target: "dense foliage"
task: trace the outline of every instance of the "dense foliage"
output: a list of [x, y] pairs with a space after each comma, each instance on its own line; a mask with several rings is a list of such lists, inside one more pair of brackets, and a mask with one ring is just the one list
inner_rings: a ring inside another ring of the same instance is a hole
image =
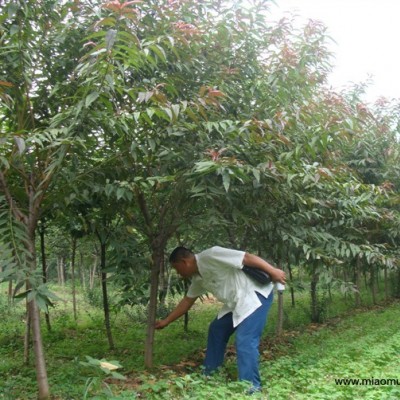
[[[155, 368], [149, 371], [143, 368], [143, 338], [145, 331], [146, 312], [143, 306], [126, 307], [113, 315], [113, 328], [118, 333], [116, 350], [110, 351], [107, 347], [107, 340], [103, 332], [102, 305], [95, 295], [79, 295], [78, 322], [73, 319], [70, 287], [50, 286], [62, 299], [51, 312], [52, 330], [43, 332], [44, 336], [52, 394], [56, 399], [139, 399], [228, 398], [245, 399], [243, 393], [248, 387], [236, 381], [236, 362], [233, 345], [229, 346], [227, 360], [222, 371], [211, 379], [206, 379], [200, 374], [207, 332], [204, 328], [220, 307], [216, 302], [198, 303], [191, 312], [189, 331], [183, 332], [181, 320], [156, 335]], [[400, 309], [398, 302], [381, 306], [373, 306], [371, 297], [363, 287], [362, 294], [365, 308], [356, 312], [352, 309], [352, 299], [341, 296], [339, 291], [334, 291], [332, 301], [326, 304], [327, 323], [309, 325], [309, 297], [306, 292], [298, 293], [296, 308], [290, 307], [290, 297], [285, 293], [285, 331], [279, 339], [275, 335], [278, 314], [275, 303], [272, 308], [261, 348], [261, 367], [264, 389], [270, 400], [316, 398], [388, 399], [398, 397], [399, 386], [388, 379], [397, 379], [400, 366], [397, 357], [400, 337], [397, 327]], [[21, 363], [23, 350], [18, 339], [23, 333], [24, 328], [20, 321], [25, 316], [23, 302], [9, 306], [1, 284], [0, 307], [3, 317], [0, 327], [0, 399], [37, 399], [33, 381], [32, 367]], [[378, 381], [357, 384], [346, 382], [338, 383], [338, 379], [373, 379]], [[121, 367], [108, 371], [109, 364]]]
[[[173, 283], [165, 263], [165, 252], [183, 242], [198, 250], [214, 244], [244, 248], [267, 257], [310, 283], [313, 322], [321, 320], [319, 286], [335, 284], [356, 294], [362, 277], [369, 278], [375, 298], [377, 276], [384, 274], [386, 297], [400, 292], [400, 274], [398, 270], [399, 102], [381, 99], [371, 106], [362, 102], [362, 85], [337, 94], [326, 84], [331, 65], [324, 25], [312, 20], [300, 30], [293, 27], [290, 20], [268, 23], [268, 1], [239, 2], [178, 0], [58, 2], [57, 1], [14, 1], [0, 7], [0, 228], [1, 280], [8, 281], [29, 300], [39, 383], [39, 398], [49, 397], [37, 305], [46, 311], [52, 297], [42, 280], [57, 269], [59, 281], [65, 278], [65, 266], [68, 260], [73, 283], [78, 271], [83, 282], [92, 285], [99, 267], [109, 347], [113, 347], [107, 287], [110, 278], [120, 285], [125, 303], [149, 302], [145, 364], [151, 366], [155, 316], [159, 292], [161, 302], [169, 291], [183, 287]], [[390, 293], [388, 282], [390, 274], [397, 284]]]

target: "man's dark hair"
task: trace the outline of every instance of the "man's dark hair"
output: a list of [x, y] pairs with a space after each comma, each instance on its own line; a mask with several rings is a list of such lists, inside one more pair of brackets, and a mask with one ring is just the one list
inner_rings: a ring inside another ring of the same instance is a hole
[[179, 246], [174, 249], [170, 255], [169, 260], [170, 263], [180, 262], [182, 259], [189, 258], [193, 256], [193, 252], [190, 250], [182, 246]]

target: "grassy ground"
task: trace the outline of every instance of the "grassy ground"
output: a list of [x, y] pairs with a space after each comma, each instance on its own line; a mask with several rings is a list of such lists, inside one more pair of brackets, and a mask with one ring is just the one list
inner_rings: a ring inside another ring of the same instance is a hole
[[[206, 399], [243, 398], [244, 385], [236, 382], [236, 369], [234, 351], [230, 350], [225, 369], [211, 379], [206, 380], [201, 376], [199, 365], [203, 357], [208, 322], [214, 317], [219, 305], [211, 301], [197, 304], [191, 314], [188, 333], [183, 331], [182, 322], [178, 321], [156, 335], [155, 354], [155, 370], [143, 371], [143, 351], [145, 310], [140, 308], [123, 310], [113, 315], [112, 323], [116, 349], [110, 352], [104, 332], [102, 312], [95, 306], [95, 299], [79, 298], [80, 309], [78, 321], [73, 321], [69, 293], [55, 288], [66, 301], [60, 303], [51, 311], [52, 331], [43, 330], [50, 385], [55, 399], [133, 399], [137, 398], [156, 399]], [[324, 312], [327, 322], [321, 325], [309, 325], [308, 294], [297, 295], [296, 308], [289, 305], [289, 293], [285, 293], [285, 331], [281, 338], [275, 338], [276, 314], [275, 304], [271, 311], [262, 348], [261, 371], [270, 400], [303, 399], [383, 399], [392, 400], [400, 398], [400, 387], [382, 379], [400, 379], [400, 308], [398, 303], [355, 312], [350, 310], [353, 300], [334, 293], [331, 301], [326, 302]], [[36, 399], [35, 374], [33, 366], [24, 366], [22, 362], [23, 354], [24, 311], [21, 304], [8, 309], [4, 295], [5, 287], [0, 287], [0, 312], [2, 316], [0, 327], [0, 399]], [[128, 379], [122, 381], [113, 379], [94, 365], [83, 365], [87, 356], [97, 359], [118, 360], [123, 367], [118, 371]], [[340, 384], [336, 379], [370, 379], [362, 384]]]
[[[394, 303], [390, 307], [374, 309], [332, 320], [324, 328], [311, 326], [302, 334], [285, 344], [281, 355], [270, 363], [265, 361], [262, 366], [262, 371], [267, 383], [270, 399], [359, 399], [394, 400], [400, 398], [400, 312], [399, 303]], [[347, 379], [353, 379], [352, 384], [346, 385]], [[393, 383], [390, 379], [397, 379]]]

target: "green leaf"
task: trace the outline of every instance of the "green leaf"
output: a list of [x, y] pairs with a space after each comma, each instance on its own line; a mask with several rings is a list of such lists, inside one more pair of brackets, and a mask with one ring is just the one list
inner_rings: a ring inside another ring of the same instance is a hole
[[170, 108], [164, 107], [163, 109], [165, 113], [166, 113], [169, 118], [170, 121], [174, 120], [173, 119], [173, 114]]
[[48, 311], [48, 305], [52, 305], [50, 301], [44, 297], [37, 295], [35, 298], [37, 304], [40, 310], [45, 311], [45, 312]]
[[260, 181], [260, 171], [258, 169], [254, 168], [253, 167], [252, 172], [258, 184]]
[[96, 91], [94, 91], [87, 96], [85, 100], [85, 107], [87, 108], [99, 97], [99, 93]]
[[15, 295], [14, 298], [15, 299], [21, 300], [27, 297], [31, 291], [32, 290], [28, 290], [23, 292], [22, 292]]
[[180, 105], [178, 104], [173, 104], [171, 107], [174, 115], [176, 119], [177, 118], [178, 118], [180, 111]]
[[9, 161], [3, 156], [0, 156], [0, 161], [2, 165], [5, 165], [3, 166], [7, 169], [11, 168], [10, 167]]
[[228, 170], [225, 170], [222, 175], [223, 182], [223, 186], [224, 186], [226, 192], [230, 191], [229, 190], [230, 184], [230, 175]]
[[159, 58], [160, 59], [164, 62], [166, 61], [166, 54], [164, 50], [161, 46], [157, 45], [153, 45], [149, 47]]
[[18, 136], [15, 136], [14, 139], [17, 145], [19, 153], [20, 154], [22, 155], [25, 151], [26, 147], [24, 139]]
[[102, 19], [95, 24], [95, 27], [104, 26], [115, 26], [116, 21], [115, 18], [111, 17], [107, 17]]
[[[12, 269], [13, 265], [9, 265], [9, 268], [7, 268], [0, 272], [0, 282], [3, 281], [7, 280], [7, 278], [11, 277], [15, 272], [16, 271]], [[3, 254], [4, 256], [4, 253]]]
[[8, 6], [8, 17], [9, 19], [13, 19], [15, 17], [18, 10], [18, 4], [13, 2], [11, 2]]
[[140, 116], [141, 113], [139, 112], [134, 112], [133, 115], [136, 122], [139, 122]]
[[156, 111], [152, 108], [148, 108], [147, 107], [146, 112], [150, 119], [152, 118], [155, 112]]
[[117, 372], [113, 371], [112, 370], [111, 375], [112, 377], [116, 379], [122, 380], [126, 380], [127, 378], [121, 374]]
[[195, 164], [195, 172], [200, 173], [215, 171], [218, 166], [214, 161], [202, 161]]
[[113, 46], [115, 42], [117, 35], [117, 30], [113, 29], [109, 29], [106, 34], [105, 40], [106, 42], [106, 48], [109, 52]]
[[17, 33], [19, 32], [19, 26], [15, 24], [13, 24], [10, 28], [10, 36], [12, 36]]
[[117, 190], [116, 194], [117, 196], [117, 200], [119, 200], [124, 197], [124, 196], [126, 189], [121, 187], [120, 186]]

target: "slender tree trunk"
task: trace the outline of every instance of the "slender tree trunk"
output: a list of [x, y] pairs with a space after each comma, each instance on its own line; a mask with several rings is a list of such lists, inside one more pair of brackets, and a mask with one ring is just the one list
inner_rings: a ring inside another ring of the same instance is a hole
[[291, 264], [288, 259], [288, 266], [289, 278], [291, 285], [290, 285], [291, 303], [292, 307], [295, 307], [295, 297], [293, 283], [293, 276], [292, 271]]
[[58, 284], [63, 287], [65, 286], [65, 263], [64, 256], [60, 256], [59, 255], [57, 264], [58, 268]]
[[165, 304], [168, 288], [168, 277], [167, 272], [165, 266], [164, 258], [162, 258], [160, 265], [160, 269], [159, 278], [160, 282], [159, 299], [159, 303], [161, 304]]
[[93, 266], [89, 271], [89, 289], [93, 291], [95, 279], [97, 267], [98, 259], [97, 250], [95, 256], [94, 254], [94, 259]]
[[188, 333], [186, 332], [188, 332], [189, 316], [189, 312], [186, 312], [184, 315], [184, 332]]
[[110, 317], [110, 313], [108, 297], [107, 284], [107, 273], [105, 272], [106, 266], [106, 244], [101, 242], [101, 280], [103, 300], [103, 307], [104, 311], [105, 323], [106, 332], [110, 349], [112, 350], [114, 349], [114, 345], [111, 328]]
[[397, 280], [396, 293], [396, 297], [399, 298], [400, 298], [400, 269], [399, 267], [397, 274]]
[[[189, 312], [186, 312], [184, 315], [184, 332], [188, 333], [189, 316]], [[185, 294], [187, 293], [188, 289], [188, 283], [185, 279], [184, 284], [185, 290]]]
[[370, 276], [370, 283], [372, 295], [373, 305], [377, 304], [377, 292], [376, 281], [375, 272], [375, 268], [376, 267], [372, 266], [370, 268], [371, 273]]
[[31, 331], [31, 320], [28, 303], [26, 303], [26, 320], [25, 325], [24, 346], [24, 364], [27, 365], [29, 364], [30, 355], [30, 351]]
[[317, 292], [318, 276], [315, 266], [313, 268], [311, 284], [311, 321], [314, 322], [320, 322], [320, 313], [318, 309], [318, 296]]
[[361, 259], [357, 256], [355, 263], [354, 271], [354, 275], [355, 289], [355, 303], [356, 307], [360, 307], [361, 305], [361, 280], [360, 267]]
[[[332, 302], [332, 286], [331, 282], [328, 282], [328, 294], [330, 302]], [[328, 267], [327, 265], [327, 270], [330, 271], [329, 265]], [[345, 292], [345, 299], [347, 295]], [[347, 282], [347, 279], [344, 281]]]
[[83, 262], [84, 258], [82, 251], [81, 252], [80, 250], [79, 255], [78, 274], [80, 281], [82, 289], [85, 290], [86, 288], [85, 274]]
[[384, 268], [384, 284], [385, 300], [388, 301], [389, 299], [389, 293], [388, 276], [388, 270], [386, 265]]
[[153, 355], [155, 323], [156, 318], [157, 306], [158, 291], [159, 279], [160, 268], [162, 263], [164, 250], [160, 246], [155, 245], [152, 250], [151, 286], [150, 293], [150, 297], [148, 311], [147, 330], [145, 346], [145, 366], [148, 368], [152, 368], [153, 364]]
[[367, 272], [365, 268], [363, 272], [364, 281], [364, 285], [366, 289], [370, 286], [368, 284]]
[[282, 290], [278, 290], [278, 318], [276, 331], [276, 335], [279, 336], [282, 334], [283, 328], [283, 292]]
[[35, 300], [32, 300], [29, 304], [30, 315], [31, 319], [33, 336], [32, 334], [34, 352], [35, 354], [35, 362], [37, 378], [39, 394], [38, 395], [38, 399], [41, 400], [50, 399], [50, 393], [47, 375], [46, 365], [44, 355], [42, 339], [40, 325], [40, 314]]
[[8, 306], [11, 307], [13, 300], [12, 301], [13, 297], [13, 284], [12, 280], [10, 280], [8, 286]]
[[170, 291], [171, 287], [171, 283], [172, 275], [171, 273], [168, 273], [167, 287], [166, 298], [168, 298]]
[[[43, 283], [46, 284], [47, 282], [47, 263], [45, 247], [45, 229], [44, 225], [40, 225], [42, 226], [39, 226], [40, 246], [42, 263], [42, 275]], [[51, 331], [51, 327], [49, 311], [45, 313], [45, 319], [48, 332], [49, 331]]]
[[[50, 392], [47, 375], [46, 365], [42, 340], [40, 321], [40, 313], [35, 299], [32, 299], [28, 304], [29, 314], [32, 330], [33, 350], [34, 348], [36, 373], [38, 386], [38, 400], [45, 400], [50, 398]], [[29, 238], [27, 245], [30, 259], [30, 269], [33, 273], [36, 269], [35, 231], [37, 224], [37, 218], [35, 218], [36, 213], [34, 214], [31, 210], [30, 214], [30, 218], [27, 225]]]
[[77, 239], [74, 237], [72, 237], [72, 244], [71, 265], [71, 276], [72, 290], [73, 310], [74, 320], [77, 321], [77, 310], [76, 297], [75, 276], [75, 265], [76, 247]]
[[57, 282], [60, 287], [61, 285], [60, 268], [60, 258], [61, 257], [57, 256]]
[[[279, 336], [282, 334], [283, 326], [283, 291], [281, 290], [277, 290], [278, 296], [278, 311], [277, 320], [276, 331], [276, 335]], [[284, 268], [285, 258], [288, 262], [288, 256], [286, 247], [280, 245], [277, 249], [277, 254], [279, 251], [279, 264], [278, 262], [279, 267], [283, 270]], [[289, 264], [289, 262], [286, 263]]]

